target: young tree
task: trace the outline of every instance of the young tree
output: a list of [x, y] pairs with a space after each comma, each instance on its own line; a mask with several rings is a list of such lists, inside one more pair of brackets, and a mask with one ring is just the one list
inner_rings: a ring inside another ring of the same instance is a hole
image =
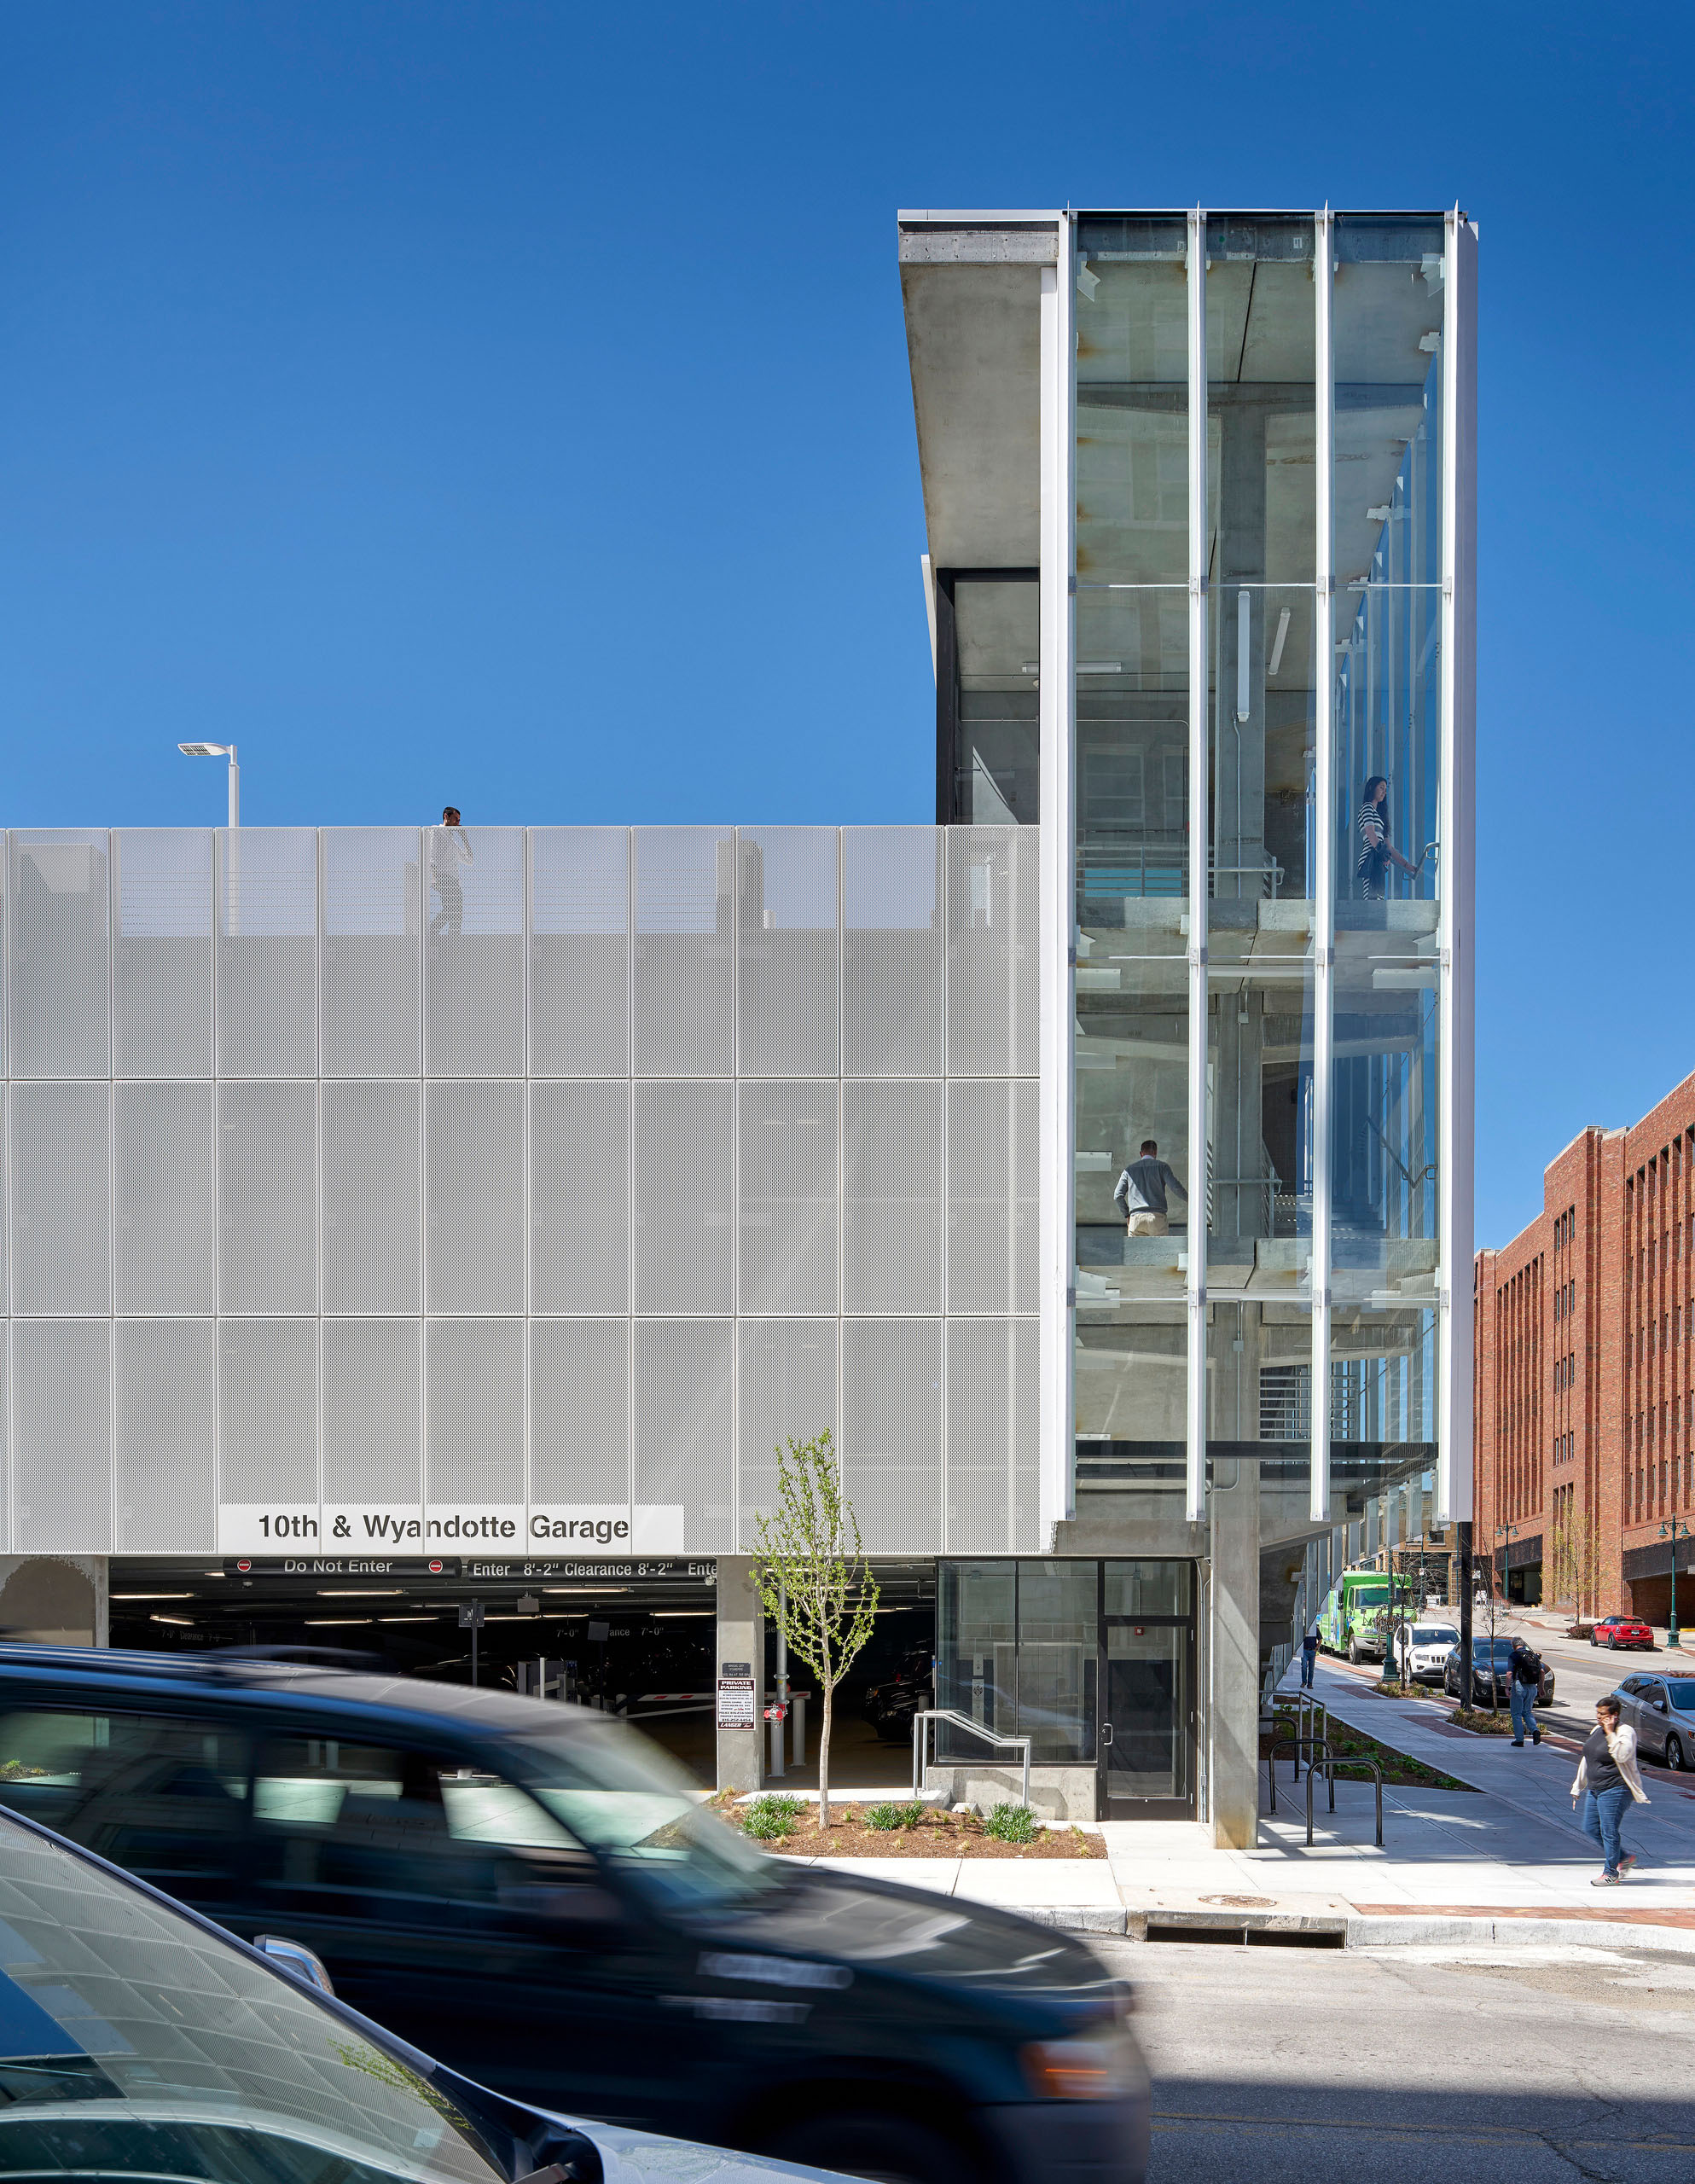
[[1572, 1513], [1567, 1505], [1566, 1513], [1555, 1519], [1552, 1531], [1547, 1570], [1548, 1589], [1552, 1600], [1562, 1604], [1570, 1600], [1580, 1619], [1588, 1603], [1593, 1603], [1599, 1594], [1600, 1571], [1599, 1545], [1589, 1512]]
[[831, 1435], [827, 1430], [804, 1444], [790, 1439], [778, 1451], [777, 1509], [756, 1521], [754, 1579], [766, 1611], [774, 1618], [788, 1647], [816, 1674], [822, 1702], [819, 1746], [819, 1829], [829, 1827], [829, 1755], [834, 1689], [870, 1635], [879, 1604], [879, 1589], [864, 1557], [860, 1533], [850, 1504], [843, 1494]]

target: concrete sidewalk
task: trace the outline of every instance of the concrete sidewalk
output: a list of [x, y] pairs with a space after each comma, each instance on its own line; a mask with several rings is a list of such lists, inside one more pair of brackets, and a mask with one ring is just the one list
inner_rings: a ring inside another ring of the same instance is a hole
[[1620, 1926], [1653, 1929], [1653, 1946], [1695, 1954], [1695, 1780], [1644, 1769], [1651, 1804], [1626, 1815], [1625, 1839], [1642, 1864], [1619, 1889], [1593, 1889], [1599, 1853], [1578, 1826], [1569, 1793], [1578, 1752], [1573, 1741], [1546, 1736], [1540, 1748], [1472, 1735], [1448, 1727], [1442, 1704], [1376, 1699], [1367, 1679], [1327, 1660], [1319, 1664], [1316, 1693], [1337, 1719], [1470, 1786], [1460, 1792], [1390, 1787], [1384, 1792], [1384, 1847], [1375, 1847], [1371, 1783], [1338, 1778], [1333, 1815], [1322, 1782], [1315, 1786], [1315, 1843], [1305, 1844], [1305, 1778], [1292, 1785], [1288, 1759], [1280, 1760], [1275, 1812], [1263, 1808], [1256, 1849], [1215, 1849], [1208, 1828], [1188, 1821], [1110, 1822], [1090, 1828], [1106, 1854], [1095, 1860], [827, 1859], [809, 1862], [1016, 1910], [1047, 1924], [1147, 1938], [1198, 1926], [1239, 1931], [1245, 1940], [1300, 1935], [1332, 1945], [1429, 1942], [1617, 1940]]

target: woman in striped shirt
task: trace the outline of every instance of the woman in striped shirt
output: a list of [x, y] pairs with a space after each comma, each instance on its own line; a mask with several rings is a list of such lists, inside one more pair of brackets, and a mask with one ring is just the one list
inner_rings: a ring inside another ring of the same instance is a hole
[[1360, 845], [1355, 874], [1364, 899], [1375, 901], [1385, 898], [1387, 868], [1392, 863], [1410, 876], [1415, 878], [1419, 868], [1399, 853], [1390, 841], [1386, 778], [1379, 775], [1367, 779], [1355, 825]]

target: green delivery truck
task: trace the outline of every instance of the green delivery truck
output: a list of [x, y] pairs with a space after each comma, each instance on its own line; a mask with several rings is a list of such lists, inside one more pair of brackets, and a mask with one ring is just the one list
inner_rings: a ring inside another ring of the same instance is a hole
[[1326, 1596], [1317, 1618], [1321, 1646], [1325, 1651], [1347, 1654], [1351, 1662], [1384, 1658], [1387, 1647], [1387, 1628], [1390, 1619], [1391, 1583], [1402, 1616], [1411, 1616], [1415, 1607], [1412, 1577], [1369, 1569], [1344, 1572]]

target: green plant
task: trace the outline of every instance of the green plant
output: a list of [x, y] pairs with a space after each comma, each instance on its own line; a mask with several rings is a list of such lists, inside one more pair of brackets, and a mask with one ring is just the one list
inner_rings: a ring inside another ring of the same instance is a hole
[[750, 1802], [740, 1823], [745, 1833], [760, 1840], [785, 1838], [793, 1832], [797, 1818], [803, 1809], [803, 1801], [792, 1796], [766, 1794]]
[[1013, 1844], [1028, 1844], [1038, 1840], [1040, 1830], [1035, 1817], [1025, 1806], [1002, 1802], [995, 1806], [984, 1823], [984, 1833], [994, 1839]]
[[818, 1753], [818, 1829], [830, 1827], [829, 1759], [834, 1690], [872, 1632], [880, 1591], [863, 1554], [859, 1527], [841, 1483], [831, 1434], [827, 1431], [804, 1444], [790, 1439], [778, 1450], [777, 1508], [756, 1520], [753, 1577], [763, 1606], [781, 1632], [787, 1646], [812, 1670], [818, 1681], [821, 1708]]
[[918, 1825], [923, 1817], [926, 1809], [920, 1802], [911, 1802], [900, 1804], [886, 1802], [868, 1808], [863, 1815], [864, 1824], [869, 1828], [884, 1832], [910, 1828]]

